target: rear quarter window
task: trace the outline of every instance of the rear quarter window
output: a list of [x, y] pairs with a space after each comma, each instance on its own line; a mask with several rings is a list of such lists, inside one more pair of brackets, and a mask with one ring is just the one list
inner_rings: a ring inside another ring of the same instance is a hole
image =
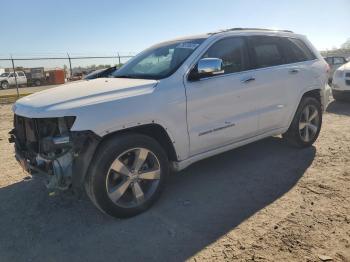
[[285, 53], [286, 61], [288, 63], [294, 63], [312, 60], [316, 59], [316, 57], [312, 51], [309, 48], [302, 40], [295, 38], [280, 38], [283, 43], [283, 49]]

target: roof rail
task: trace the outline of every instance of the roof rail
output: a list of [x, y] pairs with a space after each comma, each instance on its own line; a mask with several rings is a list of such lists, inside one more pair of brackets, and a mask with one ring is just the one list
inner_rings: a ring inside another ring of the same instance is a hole
[[231, 28], [222, 30], [216, 32], [208, 33], [210, 35], [226, 32], [235, 31], [247, 30], [262, 31], [276, 31], [283, 32], [294, 33], [293, 31], [289, 30], [282, 30], [274, 29], [258, 28]]

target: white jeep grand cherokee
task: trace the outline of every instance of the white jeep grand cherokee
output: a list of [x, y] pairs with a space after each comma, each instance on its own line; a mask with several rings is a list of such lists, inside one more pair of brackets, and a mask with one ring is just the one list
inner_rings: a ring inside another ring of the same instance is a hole
[[14, 106], [14, 128], [11, 132], [10, 142], [15, 142], [16, 158], [27, 171], [33, 174], [44, 174], [47, 178], [47, 187], [51, 190], [85, 187], [87, 194], [99, 209], [115, 217], [127, 217], [135, 215], [148, 209], [160, 195], [170, 169], [181, 170], [197, 161], [266, 137], [282, 134], [285, 139], [300, 147], [310, 147], [318, 137], [321, 127], [323, 110], [328, 102], [330, 91], [327, 81], [328, 65], [305, 37], [288, 31], [237, 28], [208, 34], [178, 39], [158, 44], [147, 49], [132, 59], [114, 74], [114, 78], [103, 78], [72, 83], [34, 94], [18, 100]]

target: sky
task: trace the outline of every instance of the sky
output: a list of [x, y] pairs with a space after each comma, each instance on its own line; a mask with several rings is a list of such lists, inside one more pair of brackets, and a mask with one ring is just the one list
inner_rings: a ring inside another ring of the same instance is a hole
[[318, 49], [323, 50], [338, 47], [350, 37], [350, 0], [290, 0], [286, 1], [278, 0], [235, 0], [178, 0], [174, 1], [148, 0], [143, 1], [129, 0], [125, 1], [113, 0], [84, 1], [80, 0], [36, 0], [29, 1], [25, 0], [7, 1], [0, 0], [1, 10], [0, 23], [2, 27], [0, 41], [0, 56], [27, 56], [41, 54], [63, 54], [67, 52], [71, 54], [102, 55], [137, 53], [155, 43], [181, 36], [210, 32], [220, 29], [236, 27], [253, 27], [287, 29], [306, 35]]

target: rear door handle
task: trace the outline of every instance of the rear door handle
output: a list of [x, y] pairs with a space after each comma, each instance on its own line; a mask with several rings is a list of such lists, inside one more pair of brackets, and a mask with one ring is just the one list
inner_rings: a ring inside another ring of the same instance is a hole
[[289, 70], [289, 73], [294, 74], [298, 73], [300, 70], [299, 68], [293, 68]]
[[241, 80], [242, 83], [248, 83], [253, 81], [256, 79], [253, 77], [248, 77], [246, 78]]

